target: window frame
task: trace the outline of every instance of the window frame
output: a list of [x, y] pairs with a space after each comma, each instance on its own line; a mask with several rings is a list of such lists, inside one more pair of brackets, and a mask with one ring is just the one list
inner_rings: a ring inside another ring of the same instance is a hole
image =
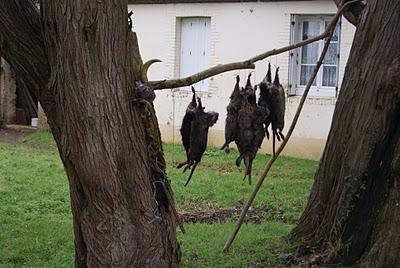
[[[339, 81], [340, 52], [341, 40], [341, 35], [342, 31], [341, 26], [341, 20], [339, 20], [338, 27], [339, 32], [337, 41], [331, 41], [331, 43], [337, 43], [337, 64], [335, 65], [323, 63], [316, 78], [316, 86], [311, 86], [309, 94], [310, 96], [319, 97], [337, 97]], [[303, 24], [306, 21], [319, 21], [320, 30], [319, 34], [325, 30], [326, 22], [328, 25], [334, 16], [333, 14], [292, 14], [291, 19], [291, 44], [303, 41], [302, 38], [304, 29]], [[305, 66], [306, 64], [302, 64], [302, 51], [303, 47], [290, 51], [290, 57], [289, 94], [293, 96], [302, 95], [307, 85], [300, 85], [301, 73], [301, 65]], [[336, 86], [323, 86], [323, 70], [324, 66], [336, 66]], [[318, 43], [318, 59], [323, 49], [324, 43], [324, 39], [314, 43]], [[315, 64], [309, 64], [311, 66], [315, 66]]]

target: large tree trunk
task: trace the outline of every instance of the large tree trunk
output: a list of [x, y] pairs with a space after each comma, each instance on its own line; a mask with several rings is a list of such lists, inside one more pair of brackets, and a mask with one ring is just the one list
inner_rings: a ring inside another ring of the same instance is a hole
[[323, 256], [327, 262], [341, 262], [347, 265], [358, 264], [363, 267], [400, 267], [400, 233], [398, 229], [400, 225], [400, 75], [400, 4], [398, 0], [369, 0], [364, 13], [359, 22], [351, 54], [346, 68], [344, 80], [338, 100], [330, 133], [307, 207], [292, 235], [293, 240], [307, 247], [319, 250], [319, 256]]
[[[152, 105], [142, 105], [131, 101], [136, 97], [134, 83], [138, 76], [141, 61], [134, 34], [127, 29], [127, 1], [99, 1], [41, 0], [40, 17], [31, 10], [32, 6], [21, 0], [8, 0], [0, 4], [0, 26], [6, 27], [0, 33], [4, 37], [0, 42], [11, 63], [31, 88], [40, 93], [40, 100], [54, 136], [69, 179], [74, 227], [76, 256], [75, 267], [174, 267], [178, 265], [180, 253], [175, 231], [175, 219], [172, 212], [173, 200], [166, 198], [165, 190], [170, 191], [169, 185], [162, 186], [160, 172], [155, 172], [156, 158], [159, 166], [164, 169], [163, 156], [148, 149], [161, 149]], [[37, 33], [43, 39], [33, 40], [27, 34], [25, 27]], [[12, 18], [20, 16], [13, 30]], [[13, 42], [25, 43], [34, 47], [18, 46]], [[12, 34], [17, 30], [22, 37]], [[30, 60], [39, 65], [34, 67]], [[36, 27], [41, 27], [41, 35]], [[149, 137], [149, 132], [153, 134], [154, 138]], [[144, 124], [149, 120], [154, 123]]]

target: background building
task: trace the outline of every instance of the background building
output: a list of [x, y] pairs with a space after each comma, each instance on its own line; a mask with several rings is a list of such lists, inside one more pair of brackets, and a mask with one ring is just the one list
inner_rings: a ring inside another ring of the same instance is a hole
[[[244, 60], [263, 52], [288, 45], [314, 36], [322, 32], [337, 10], [333, 1], [217, 1], [213, 0], [197, 1], [149, 1], [141, 0], [129, 5], [128, 9], [134, 12], [134, 29], [138, 34], [140, 48], [144, 61], [154, 58], [161, 59], [162, 63], [155, 64], [149, 69], [149, 80], [159, 80], [183, 77], [218, 64]], [[337, 29], [325, 61], [311, 90], [296, 129], [283, 154], [312, 159], [319, 159], [324, 147], [329, 130], [338, 92], [342, 81], [345, 67], [352, 43], [355, 29], [350, 23], [343, 19]], [[265, 75], [268, 62], [272, 64], [274, 70], [279, 65], [281, 82], [288, 93], [287, 104], [286, 131], [290, 125], [309, 75], [315, 65], [323, 46], [323, 40], [299, 49], [271, 57], [257, 64], [252, 76], [253, 84], [259, 83]], [[211, 78], [194, 85], [203, 99], [203, 104], [207, 110], [213, 110], [220, 113], [220, 121], [210, 130], [209, 143], [218, 147], [223, 144], [226, 107], [235, 83], [235, 76], [239, 73], [243, 86], [250, 70], [241, 70], [228, 72]], [[189, 88], [158, 91], [155, 104], [164, 141], [180, 142], [180, 124], [191, 95]], [[262, 151], [271, 152], [271, 141], [264, 140]]]
[[[224, 1], [208, 0], [198, 1], [182, 0], [174, 1], [140, 0], [128, 5], [128, 10], [133, 10], [134, 29], [138, 34], [140, 48], [144, 61], [154, 58], [164, 61], [150, 67], [149, 80], [173, 79], [187, 76], [212, 66], [219, 64], [245, 60], [265, 51], [285, 46], [314, 36], [322, 32], [337, 10], [333, 1], [324, 0], [314, 1], [240, 1], [230, 0]], [[329, 130], [338, 92], [342, 81], [346, 63], [351, 47], [355, 29], [350, 23], [343, 19], [338, 26], [325, 61], [311, 90], [295, 131], [283, 154], [318, 160], [323, 150]], [[323, 40], [302, 48], [271, 57], [256, 64], [256, 69], [252, 71], [252, 84], [259, 83], [265, 75], [268, 62], [272, 63], [273, 69], [280, 66], [280, 80], [287, 92], [286, 132], [289, 127], [310, 74], [323, 47]], [[23, 124], [30, 125], [32, 118], [40, 117], [39, 126], [46, 127], [45, 118], [35, 97], [16, 79], [10, 66], [4, 59], [0, 59], [0, 120], [7, 124]], [[194, 85], [202, 98], [205, 109], [219, 112], [220, 118], [216, 125], [210, 129], [209, 144], [219, 146], [223, 144], [226, 107], [235, 83], [235, 76], [240, 75], [243, 86], [250, 69], [224, 73], [200, 82]], [[190, 88], [182, 88], [157, 91], [155, 105], [164, 141], [180, 143], [180, 124], [191, 95]], [[271, 153], [271, 141], [265, 140], [261, 151]]]
[[37, 118], [38, 106], [38, 102], [34, 95], [24, 86], [23, 82], [18, 79], [10, 66], [4, 59], [0, 58], [0, 121], [4, 124], [8, 124], [31, 125], [32, 118]]

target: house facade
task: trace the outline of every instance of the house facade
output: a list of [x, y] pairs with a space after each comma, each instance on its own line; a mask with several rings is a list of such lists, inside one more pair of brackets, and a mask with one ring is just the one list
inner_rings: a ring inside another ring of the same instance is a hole
[[34, 95], [25, 87], [23, 83], [20, 83], [10, 65], [2, 58], [0, 58], [0, 126], [17, 124], [18, 125], [31, 125], [33, 120], [37, 119], [38, 115], [38, 101]]
[[16, 121], [16, 82], [14, 78], [14, 75], [10, 66], [4, 59], [0, 58], [0, 126], [12, 123]]
[[[198, 1], [169, 1], [141, 0], [129, 5], [128, 9], [133, 11], [134, 29], [138, 34], [140, 48], [144, 61], [155, 58], [163, 61], [153, 65], [149, 71], [149, 80], [160, 80], [184, 77], [215, 65], [245, 60], [263, 52], [301, 41], [321, 33], [337, 10], [333, 1], [324, 0], [316, 1], [219, 1], [212, 0]], [[280, 80], [287, 92], [287, 105], [284, 134], [287, 131], [295, 113], [309, 76], [312, 72], [323, 46], [323, 40], [304, 47], [271, 57], [256, 64], [255, 70], [240, 70], [228, 72], [209, 78], [194, 85], [207, 110], [217, 111], [220, 115], [218, 122], [209, 130], [209, 145], [221, 146], [224, 141], [224, 129], [227, 104], [235, 83], [235, 76], [240, 75], [243, 86], [250, 71], [253, 85], [260, 82], [265, 76], [269, 61], [274, 68], [280, 66]], [[283, 153], [286, 155], [319, 160], [326, 142], [336, 101], [353, 39], [355, 28], [343, 18], [337, 28], [324, 63], [312, 88], [294, 133]], [[155, 105], [164, 141], [180, 143], [180, 126], [186, 107], [190, 100], [191, 94], [189, 87], [174, 89], [168, 89], [156, 92]], [[271, 153], [272, 141], [265, 140], [260, 151]]]

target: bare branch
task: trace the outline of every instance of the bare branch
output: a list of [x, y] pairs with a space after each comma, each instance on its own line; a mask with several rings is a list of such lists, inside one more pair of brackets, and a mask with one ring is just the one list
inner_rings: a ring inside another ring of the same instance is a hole
[[179, 79], [170, 80], [150, 81], [147, 83], [155, 90], [168, 89], [180, 87], [188, 86], [205, 79], [222, 73], [234, 70], [243, 69], [254, 69], [255, 67], [254, 63], [255, 63], [271, 56], [276, 55], [304, 46], [322, 39], [328, 37], [333, 21], [324, 32], [319, 35], [314, 37], [295, 44], [289, 45], [278, 49], [274, 49], [260, 54], [249, 59], [245, 61], [240, 62], [236, 62], [225, 64], [215, 66], [185, 78]]
[[157, 59], [152, 59], [146, 62], [147, 63], [142, 64], [140, 69], [141, 75], [141, 81], [148, 81], [147, 74], [149, 67], [153, 64], [159, 62], [161, 62], [161, 60]]
[[244, 61], [242, 62], [237, 62], [220, 65], [215, 66], [200, 72], [188, 77], [180, 79], [171, 80], [149, 81], [148, 83], [154, 90], [158, 90], [171, 88], [175, 88], [192, 85], [197, 82], [216, 75], [222, 73], [233, 70], [242, 69], [254, 69], [255, 65], [249, 61]]
[[254, 63], [258, 61], [260, 61], [266, 58], [271, 56], [280, 54], [297, 48], [302, 47], [322, 39], [328, 37], [330, 32], [329, 30], [331, 26], [332, 22], [324, 32], [319, 35], [314, 37], [294, 44], [284, 47], [278, 49], [274, 49], [263, 53], [256, 56], [250, 59], [251, 62]]
[[0, 1], [0, 46], [1, 56], [7, 60], [12, 66], [18, 77], [24, 81], [29, 89], [38, 96], [40, 91], [44, 86], [50, 73], [50, 69], [45, 51], [41, 32], [39, 12], [35, 5], [32, 1], [22, 0], [9, 0], [5, 1]]
[[[360, 1], [351, 5], [343, 11], [343, 15], [349, 22], [355, 26], [359, 25], [358, 24], [361, 13], [364, 8], [365, 4], [362, 2]], [[338, 0], [334, 0], [334, 1], [338, 8], [342, 8], [340, 7], [347, 1]]]
[[345, 8], [349, 5], [360, 0], [352, 0], [343, 5], [338, 11], [332, 21], [327, 28], [326, 31], [328, 31], [328, 35], [322, 52], [311, 76], [307, 84], [294, 117], [286, 137], [283, 142], [278, 149], [275, 155], [269, 160], [264, 169], [249, 199], [246, 203], [243, 208], [240, 216], [233, 230], [229, 236], [224, 246], [223, 251], [224, 252], [228, 251], [235, 238], [238, 233], [246, 215], [249, 209], [268, 174], [272, 166], [279, 156], [285, 147], [289, 140], [294, 130], [303, 107], [307, 97], [309, 91], [315, 79], [322, 64], [329, 47], [329, 45], [333, 35], [335, 27], [338, 21], [340, 16]]

